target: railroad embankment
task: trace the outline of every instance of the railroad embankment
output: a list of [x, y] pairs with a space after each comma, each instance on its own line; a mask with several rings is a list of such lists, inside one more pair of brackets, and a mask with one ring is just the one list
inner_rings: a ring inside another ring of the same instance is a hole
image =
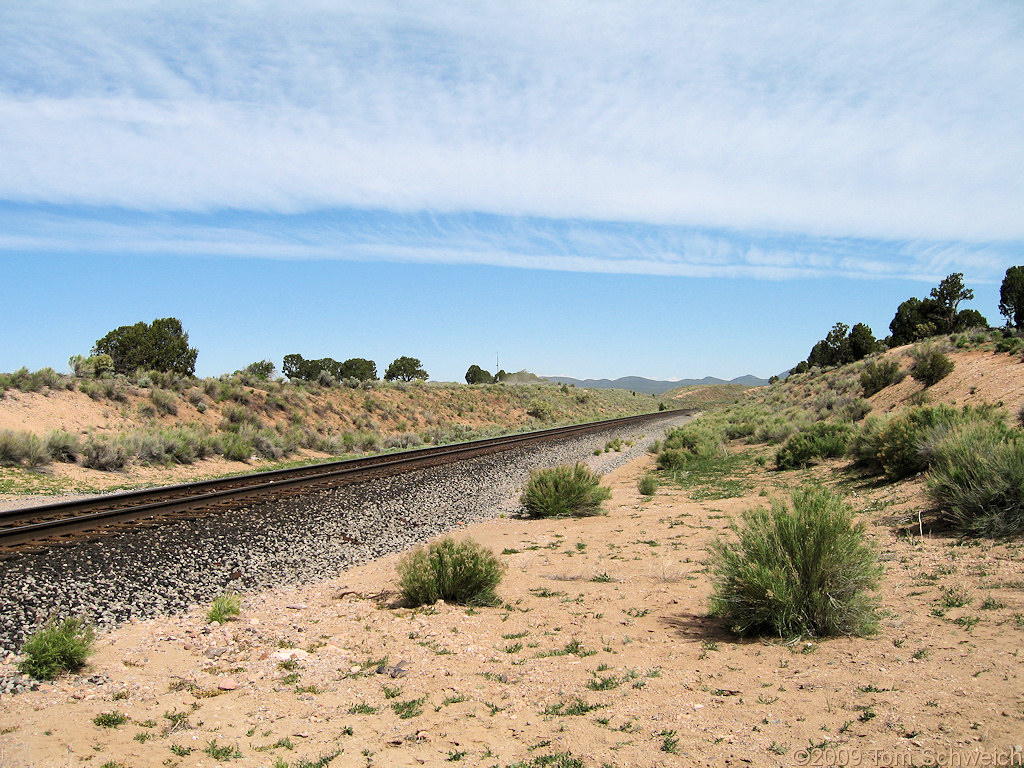
[[514, 432], [657, 411], [662, 400], [645, 394], [542, 384], [467, 385], [444, 383], [362, 382], [355, 386], [322, 386], [310, 383], [264, 382], [240, 376], [199, 380], [153, 373], [128, 379], [45, 378], [34, 392], [8, 388], [0, 399], [0, 495], [83, 493], [148, 484], [161, 484], [271, 467], [295, 461], [359, 455], [384, 450], [441, 444]]

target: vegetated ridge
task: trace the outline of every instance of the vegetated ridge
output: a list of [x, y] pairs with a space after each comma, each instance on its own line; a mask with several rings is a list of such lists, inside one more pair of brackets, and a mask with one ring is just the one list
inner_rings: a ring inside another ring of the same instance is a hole
[[506, 433], [657, 411], [663, 402], [652, 396], [620, 390], [590, 390], [550, 384], [483, 384], [369, 381], [327, 385], [304, 381], [262, 380], [243, 372], [217, 378], [198, 379], [173, 373], [141, 372], [131, 375], [65, 376], [46, 369], [33, 373], [24, 371], [6, 375], [6, 386], [0, 394], [0, 493], [34, 494], [97, 490], [134, 483], [162, 483], [277, 466], [278, 462], [312, 460], [463, 441]]

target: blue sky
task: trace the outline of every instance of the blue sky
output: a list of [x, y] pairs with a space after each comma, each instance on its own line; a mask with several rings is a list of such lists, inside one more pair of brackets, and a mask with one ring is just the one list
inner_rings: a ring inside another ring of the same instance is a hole
[[125, 2], [36, 0], [0, 8], [0, 369], [59, 367], [115, 326], [176, 315], [199, 350], [197, 374], [213, 375], [286, 354], [372, 358], [381, 370], [398, 355], [418, 356], [434, 379], [459, 380], [471, 363], [580, 377], [770, 376], [796, 364], [835, 322], [866, 322], [882, 337], [899, 302], [958, 270], [977, 294], [972, 306], [998, 325], [998, 286], [1007, 267], [1024, 261], [1024, 5], [1011, 2], [819, 3], [701, 2], [573, 3]]

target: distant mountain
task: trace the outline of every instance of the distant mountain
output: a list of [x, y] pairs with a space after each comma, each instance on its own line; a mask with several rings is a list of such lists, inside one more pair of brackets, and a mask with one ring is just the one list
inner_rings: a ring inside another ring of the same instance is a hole
[[681, 387], [701, 385], [737, 384], [747, 386], [764, 386], [769, 384], [768, 380], [749, 375], [745, 375], [729, 381], [713, 377], [706, 377], [702, 379], [687, 379], [676, 381], [662, 381], [652, 380], [640, 377], [623, 377], [615, 380], [601, 379], [580, 380], [568, 377], [546, 376], [542, 378], [557, 383], [572, 384], [581, 388], [621, 389], [656, 395]]

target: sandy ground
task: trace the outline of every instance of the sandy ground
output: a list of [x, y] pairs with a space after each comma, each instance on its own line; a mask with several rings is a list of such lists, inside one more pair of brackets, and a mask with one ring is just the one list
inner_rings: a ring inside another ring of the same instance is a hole
[[[779, 493], [779, 473], [760, 473], [748, 497], [698, 502], [682, 489], [664, 486], [650, 501], [637, 494], [636, 481], [651, 463], [646, 456], [606, 476], [614, 492], [606, 517], [551, 521], [496, 519], [464, 531], [501, 554], [509, 569], [499, 591], [505, 606], [474, 610], [442, 604], [418, 611], [394, 607], [395, 557], [351, 569], [330, 582], [246, 597], [240, 619], [218, 627], [204, 622], [205, 606], [188, 615], [134, 623], [102, 637], [87, 670], [34, 691], [0, 698], [0, 766], [244, 766], [297, 765], [337, 753], [330, 766], [510, 765], [568, 752], [588, 766], [1010, 765], [950, 760], [1023, 760], [1024, 716], [1024, 570], [1018, 545], [983, 542], [968, 547], [938, 535], [906, 536], [890, 524], [894, 510], [914, 505], [915, 486], [852, 488], [854, 503], [866, 513], [885, 565], [883, 625], [877, 637], [805, 643], [734, 639], [707, 612], [709, 581], [703, 564], [706, 542], [726, 529], [729, 516]], [[114, 711], [129, 719], [115, 728], [98, 725], [94, 718]], [[948, 608], [943, 589], [962, 588], [967, 604]], [[394, 678], [379, 666], [408, 669]]]

